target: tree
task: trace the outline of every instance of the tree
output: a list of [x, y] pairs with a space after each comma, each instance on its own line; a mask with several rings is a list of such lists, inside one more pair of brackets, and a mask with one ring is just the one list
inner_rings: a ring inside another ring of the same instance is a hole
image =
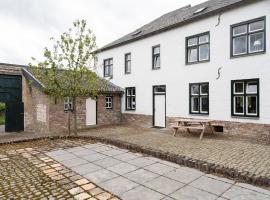
[[50, 49], [46, 47], [44, 51], [44, 61], [38, 62], [34, 57], [33, 60], [36, 64], [29, 64], [31, 71], [36, 78], [41, 81], [44, 86], [44, 92], [49, 95], [56, 97], [68, 97], [72, 98], [73, 103], [74, 131], [75, 135], [77, 135], [77, 107], [76, 105], [78, 97], [83, 96], [89, 96], [94, 99], [96, 98], [99, 86], [99, 79], [93, 70], [97, 60], [96, 54], [95, 54], [97, 47], [96, 42], [96, 38], [92, 31], [86, 27], [87, 24], [85, 20], [78, 20], [73, 23], [73, 28], [71, 28], [66, 32], [61, 35], [59, 40], [52, 38], [53, 43], [53, 47]]

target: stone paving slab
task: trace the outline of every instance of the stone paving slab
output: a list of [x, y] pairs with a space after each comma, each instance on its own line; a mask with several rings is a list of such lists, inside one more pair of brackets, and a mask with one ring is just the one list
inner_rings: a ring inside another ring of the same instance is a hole
[[[129, 125], [118, 125], [82, 131], [78, 134], [81, 136], [88, 137], [120, 146], [154, 155], [158, 157], [162, 152], [162, 157], [185, 165], [198, 168], [208, 172], [215, 172], [229, 177], [236, 178], [242, 181], [252, 182], [259, 185], [270, 185], [270, 145], [254, 144], [248, 142], [233, 140], [221, 134], [217, 134], [205, 137], [202, 141], [190, 134], [182, 134], [175, 137], [172, 136], [172, 130], [147, 128]], [[166, 158], [166, 155], [171, 155], [171, 157]], [[200, 165], [200, 163], [205, 163], [205, 165]]]
[[[87, 160], [84, 153], [77, 154], [76, 159], [84, 159], [90, 165], [82, 164], [76, 167], [87, 165], [85, 169], [94, 171], [86, 174], [81, 173], [84, 178], [98, 185], [111, 193], [116, 195], [125, 200], [154, 200], [158, 199], [169, 200], [218, 200], [270, 200], [270, 191], [247, 184], [239, 183], [229, 179], [205, 173], [195, 169], [182, 166], [170, 162], [118, 148], [113, 146], [99, 143], [89, 144], [84, 145], [85, 151], [91, 150], [93, 155], [98, 153], [102, 156], [97, 160]], [[65, 156], [62, 149], [60, 152], [50, 152], [46, 154], [55, 156], [61, 160], [61, 155]], [[117, 152], [124, 152], [117, 155], [108, 151]], [[97, 165], [101, 169], [95, 170]], [[65, 152], [70, 152], [67, 148]], [[82, 151], [77, 148], [78, 152]], [[91, 153], [87, 156], [91, 157]]]
[[[84, 140], [63, 140], [44, 140], [0, 146], [0, 199], [6, 200], [17, 199], [49, 199], [82, 200], [86, 199], [95, 200], [119, 200], [119, 198], [94, 184], [87, 179], [52, 158], [53, 157], [61, 159], [61, 156], [69, 155], [68, 151], [63, 150], [62, 148], [70, 149], [70, 147], [78, 147], [87, 142]], [[91, 169], [94, 164], [88, 163], [92, 165], [86, 169]], [[76, 161], [82, 158], [75, 157]]]

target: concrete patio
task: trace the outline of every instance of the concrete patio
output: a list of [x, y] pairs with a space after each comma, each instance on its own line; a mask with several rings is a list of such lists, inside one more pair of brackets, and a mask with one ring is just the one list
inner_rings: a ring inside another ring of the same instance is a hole
[[114, 146], [99, 143], [87, 144], [72, 148], [55, 150], [45, 154], [68, 168], [101, 187], [125, 200], [140, 200], [144, 199], [151, 200], [165, 199], [186, 200], [190, 199], [203, 200], [270, 200], [270, 191], [255, 187], [248, 184], [240, 183], [227, 179], [204, 173], [195, 169], [189, 168], [148, 156], [137, 153], [131, 152], [125, 149], [121, 149]]

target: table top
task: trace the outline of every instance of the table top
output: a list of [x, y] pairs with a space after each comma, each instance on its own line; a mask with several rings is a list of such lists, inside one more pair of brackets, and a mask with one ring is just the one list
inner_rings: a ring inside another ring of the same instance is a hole
[[179, 122], [187, 122], [202, 123], [207, 123], [212, 122], [212, 120], [200, 119], [177, 119], [174, 121]]

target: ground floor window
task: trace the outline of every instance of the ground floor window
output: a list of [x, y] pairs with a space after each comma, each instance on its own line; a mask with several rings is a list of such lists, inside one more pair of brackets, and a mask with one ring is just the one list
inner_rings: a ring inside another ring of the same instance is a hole
[[135, 110], [136, 108], [136, 91], [135, 87], [129, 87], [127, 88], [126, 89], [126, 110]]
[[113, 97], [111, 96], [106, 96], [105, 99], [105, 108], [108, 109], [112, 109], [113, 107]]
[[259, 79], [248, 79], [244, 80], [233, 80], [232, 83], [232, 115], [234, 116], [255, 117], [259, 117]]
[[64, 97], [64, 111], [68, 111], [73, 110], [73, 99], [70, 97]]
[[189, 85], [190, 99], [190, 114], [209, 114], [209, 83], [193, 83]]

